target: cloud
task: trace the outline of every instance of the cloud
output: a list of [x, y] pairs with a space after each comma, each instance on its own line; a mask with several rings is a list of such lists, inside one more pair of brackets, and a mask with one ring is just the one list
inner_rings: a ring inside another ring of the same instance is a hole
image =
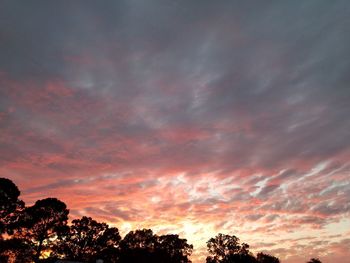
[[[182, 232], [197, 248], [194, 258], [202, 258], [206, 240], [220, 231], [242, 236], [250, 244], [255, 241], [260, 245], [258, 236], [266, 236], [267, 243], [276, 244], [274, 251], [289, 263], [297, 262], [290, 254], [299, 254], [297, 248], [287, 249], [275, 240], [276, 235], [301, 235], [311, 231], [317, 246], [346, 255], [330, 243], [322, 243], [322, 238], [335, 232], [328, 229], [332, 224], [344, 222], [349, 213], [349, 105], [349, 46], [348, 22], [349, 10], [347, 1], [295, 3], [244, 3], [203, 1], [200, 5], [186, 1], [154, 1], [145, 4], [136, 1], [72, 2], [64, 1], [53, 4], [40, 1], [35, 4], [4, 1], [0, 4], [0, 174], [18, 183], [27, 204], [48, 196], [56, 196], [68, 203], [73, 218], [87, 214], [120, 226], [146, 227]], [[333, 239], [340, 247], [342, 243], [339, 236]], [[294, 239], [296, 245], [305, 246], [301, 240]]]

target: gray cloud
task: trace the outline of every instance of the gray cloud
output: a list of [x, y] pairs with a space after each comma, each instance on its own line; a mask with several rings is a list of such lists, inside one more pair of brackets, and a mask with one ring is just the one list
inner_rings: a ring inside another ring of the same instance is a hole
[[[163, 2], [156, 1], [147, 5], [135, 1], [87, 2], [83, 3], [63, 1], [55, 4], [39, 1], [35, 4], [25, 4], [14, 1], [3, 1], [2, 6], [1, 43], [1, 71], [16, 79], [32, 80], [36, 83], [59, 78], [70, 87], [81, 90], [82, 96], [91, 96], [105, 105], [93, 112], [82, 111], [67, 118], [77, 118], [81, 124], [76, 128], [62, 129], [66, 138], [73, 138], [84, 131], [95, 132], [94, 143], [103, 144], [103, 136], [111, 137], [116, 133], [127, 133], [137, 137], [138, 132], [144, 136], [139, 138], [141, 143], [148, 143], [152, 136], [165, 129], [181, 128], [186, 131], [194, 126], [199, 131], [212, 135], [203, 140], [195, 138], [185, 144], [177, 144], [164, 138], [158, 138], [157, 146], [159, 150], [159, 163], [169, 166], [173, 163], [182, 163], [187, 166], [212, 160], [211, 166], [226, 167], [230, 170], [243, 166], [276, 167], [297, 158], [315, 158], [320, 160], [345, 151], [349, 148], [346, 140], [350, 126], [348, 101], [350, 97], [347, 73], [350, 67], [345, 57], [349, 52], [347, 4], [344, 0], [333, 3], [314, 1], [307, 4], [293, 3], [284, 4], [273, 2], [252, 8], [250, 4], [224, 2], [218, 5], [208, 1], [199, 6], [181, 1]], [[31, 115], [26, 119], [37, 118], [40, 123], [50, 125], [50, 120]], [[116, 117], [127, 110], [129, 118], [122, 121]], [[190, 153], [193, 159], [183, 158], [183, 151]], [[32, 121], [27, 120], [23, 124], [26, 130]], [[36, 87], [37, 93], [41, 93], [40, 84]], [[107, 124], [104, 130], [95, 127]], [[80, 96], [75, 95], [74, 99], [80, 102]], [[90, 136], [86, 136], [85, 143], [89, 143]], [[120, 102], [129, 100], [129, 106]], [[113, 101], [121, 106], [112, 107]], [[52, 100], [46, 107], [53, 107]], [[11, 105], [11, 99], [3, 103]], [[110, 157], [102, 155], [100, 160]], [[56, 106], [63, 107], [62, 101]]]

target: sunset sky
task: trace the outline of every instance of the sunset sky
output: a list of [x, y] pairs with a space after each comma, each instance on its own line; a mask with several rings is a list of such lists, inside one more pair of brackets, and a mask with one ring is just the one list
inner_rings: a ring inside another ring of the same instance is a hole
[[137, 228], [152, 228], [157, 234], [178, 233], [194, 245], [195, 251], [192, 257], [194, 263], [204, 262], [206, 251], [205, 242], [219, 232], [236, 236], [250, 245], [254, 252], [264, 251], [276, 255], [285, 263], [301, 263], [316, 256], [326, 263], [350, 261], [350, 0], [264, 1], [127, 0], [123, 1], [0, 1], [0, 177], [8, 177], [19, 186], [23, 200], [29, 205], [41, 198], [56, 197], [65, 202], [70, 210], [70, 220], [86, 215], [118, 227], [122, 234]]

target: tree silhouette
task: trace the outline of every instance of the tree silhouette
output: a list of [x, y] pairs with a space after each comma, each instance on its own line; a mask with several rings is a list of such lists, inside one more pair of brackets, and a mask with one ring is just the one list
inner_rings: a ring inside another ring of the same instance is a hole
[[223, 261], [220, 262], [229, 263], [255, 263], [257, 262], [255, 256], [251, 254], [232, 254], [226, 257]]
[[121, 252], [120, 257], [120, 262], [123, 263], [129, 262], [162, 263], [187, 263], [191, 262], [188, 258], [192, 252], [193, 248], [192, 245], [187, 244], [186, 239], [181, 239], [176, 235], [168, 235], [158, 236], [153, 234], [152, 230], [148, 229], [138, 230], [129, 232], [120, 243]]
[[13, 226], [14, 222], [18, 219], [18, 211], [24, 207], [24, 202], [18, 199], [20, 192], [15, 184], [10, 180], [6, 178], [0, 178], [0, 239], [3, 239], [2, 234], [6, 232], [9, 234], [12, 234]]
[[121, 242], [121, 248], [127, 248], [131, 249], [144, 248], [152, 250], [155, 248], [157, 242], [157, 238], [156, 237], [151, 229], [144, 229], [140, 230], [130, 231], [124, 238]]
[[239, 240], [236, 236], [232, 236], [219, 233], [215, 238], [211, 238], [207, 243], [207, 248], [210, 255], [206, 259], [206, 263], [233, 263], [240, 262], [245, 263], [256, 262], [255, 258], [249, 251], [249, 245], [244, 243], [240, 244]]
[[94, 220], [90, 217], [85, 217], [85, 216], [80, 219], [76, 219], [72, 221], [72, 225], [66, 229], [66, 232], [60, 237], [60, 241], [55, 248], [55, 254], [62, 256], [66, 259], [88, 262], [93, 261], [98, 257], [102, 257], [106, 254], [117, 256], [119, 243], [121, 239], [119, 232], [117, 228], [109, 228], [106, 223], [100, 223]]
[[121, 239], [118, 228], [113, 227], [111, 228], [107, 228], [104, 233], [101, 237], [97, 239], [97, 247], [100, 250], [96, 253], [94, 262], [98, 259], [103, 259], [105, 263], [114, 263], [118, 262], [119, 258], [119, 244]]
[[[18, 257], [23, 259], [22, 262], [27, 261], [28, 251], [28, 247], [24, 241], [20, 239], [11, 238], [14, 229], [18, 221], [20, 213], [24, 207], [24, 202], [19, 199], [20, 192], [17, 186], [10, 180], [6, 178], [0, 178], [0, 262], [7, 262]], [[5, 234], [7, 234], [7, 238], [5, 240], [3, 236]]]
[[63, 202], [55, 198], [48, 198], [39, 200], [32, 206], [25, 209], [23, 215], [21, 228], [16, 235], [26, 240], [33, 250], [33, 261], [38, 262], [43, 251], [50, 249], [57, 240], [57, 237], [61, 234], [67, 223], [69, 210], [68, 210]]
[[177, 235], [169, 234], [171, 235], [163, 235], [158, 237], [158, 239], [157, 248], [161, 251], [165, 252], [167, 259], [166, 263], [167, 262], [172, 263], [185, 263], [190, 262], [190, 261], [188, 257], [192, 254], [193, 248], [193, 246], [188, 244], [186, 239], [182, 239]]
[[155, 251], [157, 242], [157, 238], [150, 229], [141, 229], [143, 230], [130, 231], [124, 238], [120, 244], [121, 251], [120, 256], [120, 262], [124, 263], [129, 262], [158, 262], [160, 261], [155, 261], [158, 256], [155, 255]]
[[317, 258], [312, 258], [306, 263], [323, 263]]
[[257, 256], [257, 262], [260, 263], [280, 263], [280, 260], [278, 258], [268, 254], [262, 253], [258, 253]]
[[1, 240], [0, 243], [1, 252], [0, 255], [0, 262], [10, 262], [27, 263], [32, 262], [32, 249], [29, 244], [22, 239], [16, 238], [10, 238], [12, 239]]
[[232, 236], [226, 235], [219, 233], [215, 238], [211, 238], [207, 243], [207, 248], [210, 255], [210, 256], [207, 257], [207, 262], [222, 262], [227, 256], [228, 255], [232, 253], [239, 253], [240, 249], [239, 240], [236, 236]]

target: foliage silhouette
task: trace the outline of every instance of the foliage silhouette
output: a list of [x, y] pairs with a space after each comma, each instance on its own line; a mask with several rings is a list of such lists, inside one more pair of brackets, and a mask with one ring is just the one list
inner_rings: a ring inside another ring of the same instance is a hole
[[154, 262], [159, 255], [156, 255], [156, 250], [155, 252], [156, 247], [157, 239], [156, 237], [150, 229], [141, 229], [143, 230], [130, 231], [123, 239], [120, 244], [121, 251], [120, 252], [120, 262]]
[[188, 258], [192, 253], [193, 249], [193, 245], [187, 244], [187, 239], [181, 239], [178, 235], [170, 234], [168, 235], [163, 235], [158, 237], [158, 243], [157, 245], [159, 250], [163, 250], [167, 255], [167, 262], [171, 263], [180, 262], [178, 263], [183, 263], [190, 262], [189, 258]]
[[6, 178], [0, 178], [0, 239], [3, 239], [2, 234], [7, 233], [12, 235], [13, 225], [17, 221], [18, 211], [24, 208], [24, 202], [18, 199], [20, 195], [20, 192], [17, 186], [10, 180]]
[[0, 262], [14, 262], [19, 263], [32, 262], [32, 249], [26, 241], [22, 239], [16, 238], [10, 238], [12, 239], [0, 240]]
[[260, 263], [280, 263], [279, 259], [278, 258], [268, 254], [262, 253], [258, 253], [257, 256], [257, 262]]
[[39, 200], [32, 206], [25, 209], [22, 217], [21, 228], [16, 235], [26, 240], [33, 250], [33, 258], [34, 262], [39, 262], [39, 258], [45, 250], [51, 249], [58, 240], [58, 238], [63, 232], [67, 224], [69, 210], [66, 207], [65, 203], [55, 198], [48, 198]]
[[148, 229], [138, 230], [129, 232], [120, 243], [121, 252], [120, 255], [120, 262], [138, 262], [171, 263], [175, 262], [182, 263], [186, 263], [191, 262], [188, 257], [192, 254], [193, 246], [188, 244], [186, 239], [181, 239], [176, 235], [168, 235], [158, 236], [153, 234], [152, 230]]
[[323, 263], [317, 258], [312, 258], [306, 263]]
[[85, 216], [80, 219], [73, 220], [71, 226], [67, 227], [60, 237], [60, 242], [56, 245], [54, 254], [67, 259], [86, 262], [94, 262], [96, 258], [99, 254], [103, 254], [105, 250], [114, 251], [118, 247], [121, 239], [119, 232], [117, 228], [111, 228], [105, 223], [100, 223], [94, 220], [90, 217], [85, 217]]
[[244, 243], [240, 244], [239, 240], [236, 236], [232, 236], [219, 233], [215, 238], [211, 238], [207, 243], [207, 247], [209, 255], [206, 259], [206, 263], [233, 263], [240, 262], [245, 263], [256, 262], [255, 257], [249, 251], [249, 245]]

